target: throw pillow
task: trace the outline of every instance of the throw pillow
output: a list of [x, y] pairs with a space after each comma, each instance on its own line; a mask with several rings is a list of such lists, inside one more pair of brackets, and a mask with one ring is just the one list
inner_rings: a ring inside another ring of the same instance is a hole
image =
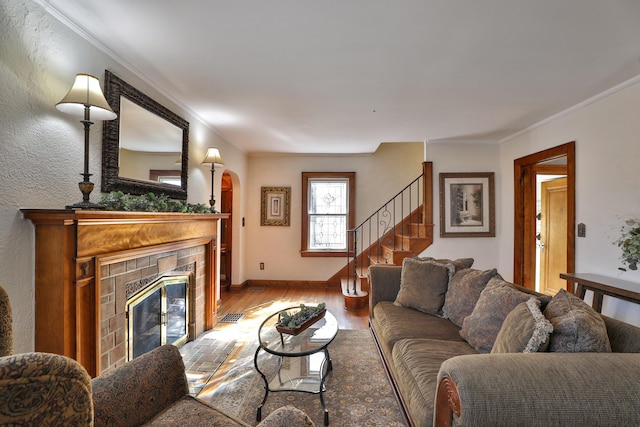
[[441, 316], [446, 292], [455, 268], [452, 264], [441, 264], [434, 261], [421, 261], [406, 257], [403, 261], [401, 276], [400, 288], [394, 304], [418, 310], [432, 315]]
[[443, 264], [453, 264], [457, 272], [459, 270], [471, 268], [474, 262], [474, 258], [460, 258], [455, 260], [445, 259], [436, 259], [432, 257], [419, 257], [415, 256], [414, 259], [422, 261], [434, 261]]
[[492, 349], [490, 353], [529, 353], [541, 351], [542, 352], [548, 348], [550, 335], [553, 330], [553, 326], [544, 316], [540, 309], [541, 303], [539, 299], [531, 296], [526, 302], [518, 304], [506, 317], [498, 334]]
[[512, 287], [511, 284], [498, 277], [494, 277], [489, 282], [481, 293], [472, 313], [464, 319], [460, 334], [466, 341], [480, 353], [490, 353], [504, 320], [511, 311], [519, 304], [528, 300], [531, 296]]
[[610, 344], [605, 323], [601, 316], [591, 307], [581, 299], [562, 289], [551, 299], [543, 313], [553, 326], [554, 331], [550, 338], [549, 351], [554, 352], [611, 352]]
[[496, 268], [484, 271], [472, 269], [463, 269], [456, 272], [451, 281], [445, 297], [445, 302], [443, 308], [443, 316], [448, 319], [458, 327], [462, 326], [464, 318], [471, 314], [479, 298], [482, 291], [491, 278], [498, 276]]

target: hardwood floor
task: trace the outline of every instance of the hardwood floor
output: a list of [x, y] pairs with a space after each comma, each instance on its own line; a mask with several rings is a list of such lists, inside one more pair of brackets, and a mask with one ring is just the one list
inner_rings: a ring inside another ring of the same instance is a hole
[[[248, 346], [255, 348], [257, 340], [257, 333], [261, 324], [268, 316], [285, 308], [301, 304], [312, 305], [325, 302], [327, 309], [337, 318], [340, 329], [368, 329], [368, 309], [357, 311], [348, 311], [344, 309], [344, 299], [340, 289], [310, 289], [286, 287], [256, 287], [247, 288], [241, 291], [223, 291], [221, 295], [221, 304], [218, 310], [218, 321], [214, 328], [205, 332], [194, 341], [188, 342], [180, 349], [187, 372], [190, 385], [190, 392], [194, 396], [215, 388], [220, 381], [224, 381], [227, 374], [244, 348]], [[221, 322], [225, 314], [238, 314], [243, 316], [236, 322]]]
[[[286, 287], [250, 287], [241, 291], [222, 291], [221, 296], [222, 303], [217, 316], [221, 318], [228, 313], [242, 313], [248, 316], [252, 313], [261, 314], [263, 319], [282, 308], [299, 305], [301, 303], [308, 305], [315, 305], [324, 301], [327, 308], [337, 319], [341, 329], [368, 329], [368, 309], [357, 311], [348, 311], [344, 309], [344, 299], [340, 289], [310, 289]], [[220, 321], [215, 328], [225, 327]]]

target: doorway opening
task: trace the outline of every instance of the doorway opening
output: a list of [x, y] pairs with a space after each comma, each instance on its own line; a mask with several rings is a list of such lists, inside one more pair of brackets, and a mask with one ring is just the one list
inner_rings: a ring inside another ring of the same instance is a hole
[[575, 141], [552, 148], [514, 160], [515, 215], [514, 226], [514, 282], [543, 293], [555, 294], [561, 287], [573, 292], [572, 285], [559, 278], [559, 273], [574, 272], [575, 254]]
[[221, 189], [221, 212], [230, 214], [229, 217], [221, 220], [220, 251], [220, 286], [222, 290], [229, 291], [231, 287], [232, 249], [232, 238], [233, 186], [231, 174], [225, 171], [222, 176]]
[[[553, 296], [560, 289], [564, 287], [566, 283], [559, 275], [567, 272], [567, 218], [566, 214], [567, 202], [567, 180], [566, 175], [541, 174], [536, 174], [537, 189], [536, 242], [537, 249], [536, 254], [536, 291]], [[565, 173], [566, 165], [558, 165], [559, 173]]]

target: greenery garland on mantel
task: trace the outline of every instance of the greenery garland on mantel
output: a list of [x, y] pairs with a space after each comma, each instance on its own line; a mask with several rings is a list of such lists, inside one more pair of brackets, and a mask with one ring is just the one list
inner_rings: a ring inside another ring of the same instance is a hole
[[[627, 219], [621, 229], [621, 234], [619, 238], [615, 243], [622, 250], [621, 261], [631, 270], [638, 270], [638, 265], [640, 262], [640, 220], [634, 219]], [[627, 268], [621, 267], [618, 270], [627, 271]]]
[[183, 201], [172, 199], [163, 194], [157, 195], [150, 193], [138, 196], [124, 193], [120, 191], [113, 191], [103, 196], [100, 204], [104, 206], [105, 210], [116, 211], [160, 212], [197, 213], [216, 213], [208, 206], [204, 204], [193, 204]]

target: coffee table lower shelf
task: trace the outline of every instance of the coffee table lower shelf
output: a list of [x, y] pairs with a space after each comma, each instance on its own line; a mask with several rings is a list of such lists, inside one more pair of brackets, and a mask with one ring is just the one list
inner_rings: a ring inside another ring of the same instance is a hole
[[329, 413], [324, 400], [325, 380], [328, 374], [332, 369], [332, 363], [329, 353], [326, 348], [317, 353], [303, 356], [278, 356], [278, 365], [275, 373], [268, 375], [260, 369], [259, 362], [260, 356], [265, 356], [269, 354], [261, 347], [257, 348], [254, 358], [254, 365], [256, 370], [261, 376], [265, 384], [265, 395], [257, 410], [256, 420], [260, 422], [262, 418], [262, 408], [266, 402], [270, 392], [303, 392], [319, 395], [321, 405], [324, 412], [324, 425], [329, 426]]

